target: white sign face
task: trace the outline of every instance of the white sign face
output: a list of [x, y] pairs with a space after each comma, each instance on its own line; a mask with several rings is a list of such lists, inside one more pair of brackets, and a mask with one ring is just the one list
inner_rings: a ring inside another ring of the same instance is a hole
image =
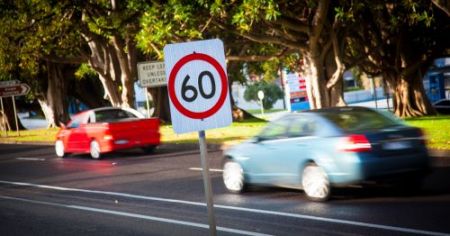
[[224, 47], [222, 41], [218, 39], [207, 40], [165, 45], [164, 50], [168, 90], [170, 101], [170, 105], [172, 124], [176, 133], [184, 133], [228, 126], [232, 123], [232, 118], [224, 51]]
[[20, 81], [16, 80], [10, 80], [6, 81], [0, 81], [0, 87], [7, 87], [17, 85], [21, 83]]
[[141, 62], [137, 64], [138, 72], [138, 78], [140, 82], [141, 87], [157, 87], [166, 86], [167, 82], [166, 77], [164, 62]]

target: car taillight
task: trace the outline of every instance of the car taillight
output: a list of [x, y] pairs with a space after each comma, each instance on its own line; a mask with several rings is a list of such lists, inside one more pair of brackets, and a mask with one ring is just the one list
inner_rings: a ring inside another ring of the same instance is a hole
[[366, 152], [371, 150], [371, 145], [365, 135], [357, 134], [353, 134], [344, 138], [344, 140], [340, 145], [338, 148], [339, 150], [349, 152]]
[[113, 140], [113, 136], [111, 135], [104, 135], [103, 139], [106, 140]]

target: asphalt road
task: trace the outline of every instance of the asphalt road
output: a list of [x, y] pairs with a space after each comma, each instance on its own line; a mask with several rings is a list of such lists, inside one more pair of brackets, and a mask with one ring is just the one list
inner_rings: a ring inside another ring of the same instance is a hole
[[[153, 155], [146, 155], [137, 149], [110, 155], [99, 161], [92, 160], [86, 155], [73, 155], [63, 159], [55, 158], [52, 146], [0, 144], [0, 235], [209, 235], [208, 222], [201, 172], [198, 147], [186, 145], [163, 145]], [[367, 188], [348, 188], [336, 190], [331, 201], [323, 203], [309, 202], [301, 191], [273, 188], [253, 187], [250, 192], [239, 195], [227, 193], [221, 181], [221, 150], [211, 146], [207, 152], [210, 163], [218, 235], [450, 235], [450, 165], [444, 161], [435, 162], [434, 170], [425, 181], [421, 190], [414, 193], [405, 193], [383, 186]]]

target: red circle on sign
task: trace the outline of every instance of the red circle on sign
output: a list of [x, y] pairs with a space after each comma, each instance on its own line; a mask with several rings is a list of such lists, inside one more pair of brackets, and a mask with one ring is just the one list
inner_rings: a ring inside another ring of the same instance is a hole
[[[228, 91], [228, 87], [226, 74], [221, 65], [212, 57], [208, 55], [200, 53], [194, 53], [185, 56], [178, 61], [174, 66], [169, 76], [168, 84], [169, 96], [173, 104], [178, 111], [184, 115], [190, 118], [197, 119], [203, 119], [209, 117], [218, 111], [224, 103], [226, 99]], [[222, 86], [222, 90], [219, 98], [215, 105], [209, 109], [205, 111], [201, 112], [195, 112], [187, 109], [181, 104], [176, 95], [175, 90], [175, 82], [176, 76], [180, 69], [187, 63], [195, 60], [199, 60], [204, 61], [212, 65], [216, 69], [219, 74]]]

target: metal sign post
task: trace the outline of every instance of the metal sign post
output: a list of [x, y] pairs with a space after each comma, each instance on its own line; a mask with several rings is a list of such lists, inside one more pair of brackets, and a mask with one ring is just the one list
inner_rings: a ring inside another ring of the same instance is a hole
[[205, 196], [207, 201], [207, 205], [208, 221], [210, 228], [210, 235], [216, 236], [215, 235], [217, 234], [216, 229], [216, 225], [214, 208], [212, 188], [209, 172], [209, 163], [207, 159], [207, 152], [206, 143], [205, 132], [206, 131], [202, 130], [198, 132], [199, 138], [200, 153], [202, 169], [202, 173], [204, 185]]
[[146, 106], [147, 116], [147, 118], [150, 118], [150, 107], [148, 93], [147, 89], [145, 89]]
[[17, 114], [15, 101], [15, 97], [13, 95], [12, 98], [14, 113], [16, 126], [16, 130], [18, 134], [19, 137], [20, 135], [20, 134], [18, 126], [18, 119]]
[[[15, 119], [16, 126], [16, 130], [18, 134], [19, 137], [21, 135], [20, 134], [18, 126], [18, 121], [16, 107], [15, 100], [15, 96], [21, 96], [25, 95], [30, 91], [30, 87], [26, 84], [24, 83], [20, 83], [20, 81], [16, 80], [11, 80], [9, 81], [4, 81], [0, 82], [0, 97], [12, 97], [13, 106]], [[3, 99], [2, 101], [2, 113], [3, 111]]]
[[0, 97], [1, 110], [2, 114], [2, 120], [0, 122], [2, 122], [5, 126], [5, 136], [8, 137], [8, 131], [9, 125], [6, 125], [9, 123], [7, 123], [8, 121], [5, 122], [5, 120], [6, 118], [7, 120], [6, 115], [4, 111], [3, 99], [4, 98]]

